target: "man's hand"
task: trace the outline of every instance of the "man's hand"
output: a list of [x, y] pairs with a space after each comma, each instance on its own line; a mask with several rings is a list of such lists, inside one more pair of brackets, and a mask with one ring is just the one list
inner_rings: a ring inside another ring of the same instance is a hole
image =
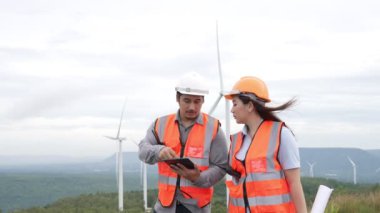
[[193, 182], [197, 180], [198, 179], [200, 175], [200, 171], [196, 165], [194, 169], [188, 169], [183, 165], [179, 163], [175, 164], [177, 165], [172, 165], [170, 166], [172, 170], [181, 176]]
[[161, 149], [159, 153], [159, 160], [163, 161], [164, 160], [175, 158], [177, 157], [176, 153], [169, 147], [164, 147], [166, 148]]

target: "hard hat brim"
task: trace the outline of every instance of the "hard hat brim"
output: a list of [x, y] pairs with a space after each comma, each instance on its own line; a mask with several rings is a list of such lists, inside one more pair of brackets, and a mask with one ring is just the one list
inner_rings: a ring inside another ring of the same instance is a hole
[[234, 90], [224, 93], [224, 97], [228, 100], [232, 100], [234, 98], [232, 97], [241, 93], [241, 92], [237, 90]]
[[209, 93], [208, 90], [203, 90], [197, 89], [185, 88], [177, 87], [174, 89], [178, 92], [182, 94], [191, 95], [204, 96], [208, 94]]
[[[224, 97], [228, 100], [232, 100], [234, 96], [241, 94], [243, 94], [243, 92], [241, 92], [238, 90], [232, 90], [232, 91], [225, 93], [224, 92]], [[253, 100], [264, 102], [268, 102], [272, 101], [270, 99], [266, 99], [258, 98], [255, 94], [251, 93], [251, 95], [247, 96]]]
[[204, 96], [208, 94], [205, 94], [201, 93], [189, 92], [178, 92], [184, 95], [189, 95], [200, 96]]

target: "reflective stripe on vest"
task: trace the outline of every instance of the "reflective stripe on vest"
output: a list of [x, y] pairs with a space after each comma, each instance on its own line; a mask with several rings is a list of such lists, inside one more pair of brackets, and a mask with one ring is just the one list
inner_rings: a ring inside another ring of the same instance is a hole
[[[282, 195], [270, 196], [260, 196], [252, 197], [248, 198], [250, 205], [256, 207], [254, 206], [269, 205], [277, 205], [290, 202], [290, 195], [286, 194]], [[230, 201], [233, 205], [241, 207], [245, 207], [244, 200], [243, 198], [231, 198]]]
[[251, 212], [260, 212], [264, 211], [277, 212], [294, 212], [294, 206], [291, 200], [287, 183], [285, 179], [284, 173], [277, 158], [279, 147], [281, 130], [283, 122], [264, 121], [258, 128], [249, 148], [247, 152], [244, 165], [235, 157], [242, 145], [243, 141], [243, 133], [241, 132], [231, 136], [230, 159], [229, 164], [234, 170], [239, 171], [242, 175], [240, 179], [232, 178], [232, 181], [225, 182], [230, 190], [229, 212], [245, 212], [246, 206], [245, 207], [243, 186], [245, 186], [248, 204]]
[[[186, 157], [193, 161], [201, 171], [208, 169], [209, 165], [209, 154], [212, 140], [215, 138], [219, 124], [218, 120], [203, 113], [201, 115], [203, 119], [203, 124], [195, 123], [191, 129], [185, 144], [183, 157]], [[176, 114], [165, 116], [157, 119], [155, 127], [155, 131], [161, 143], [173, 149], [179, 157], [180, 155], [181, 147], [179, 127], [176, 121]], [[160, 162], [158, 163], [159, 175], [159, 194], [158, 198], [162, 206], [167, 207], [171, 206], [173, 202], [175, 194], [177, 179], [178, 177], [176, 173], [172, 171], [166, 163]], [[198, 207], [202, 207], [207, 205], [210, 203], [213, 191], [213, 187], [205, 188], [201, 188], [196, 186], [190, 181], [184, 178], [180, 178], [180, 189], [185, 198], [191, 198], [197, 200]]]

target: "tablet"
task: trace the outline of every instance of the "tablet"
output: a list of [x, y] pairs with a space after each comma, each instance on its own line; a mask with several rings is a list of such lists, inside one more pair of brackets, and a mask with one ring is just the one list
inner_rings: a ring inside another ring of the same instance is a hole
[[178, 164], [176, 163], [184, 165], [186, 168], [190, 169], [194, 169], [195, 167], [194, 163], [189, 159], [187, 158], [175, 158], [166, 160], [163, 161], [169, 165], [176, 164]]

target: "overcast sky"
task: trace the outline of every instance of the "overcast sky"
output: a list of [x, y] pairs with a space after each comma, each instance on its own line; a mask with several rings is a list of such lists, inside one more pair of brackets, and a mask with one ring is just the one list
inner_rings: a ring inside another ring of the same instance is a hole
[[[376, 0], [350, 1], [345, 0], [289, 1], [193, 1], [173, 0], [169, 1], [89, 0], [39, 0], [0, 0], [0, 155], [55, 155], [79, 157], [94, 156], [109, 156], [117, 150], [116, 142], [105, 139], [104, 135], [115, 136], [124, 99], [127, 98], [126, 115], [121, 134], [129, 139], [124, 144], [124, 151], [138, 150], [131, 140], [138, 142], [143, 137], [149, 125], [158, 116], [177, 111], [178, 106], [175, 100], [174, 85], [179, 76], [190, 71], [198, 71], [210, 82], [211, 89], [203, 108], [205, 112], [209, 111], [219, 92], [215, 31], [218, 19], [221, 60], [226, 90], [230, 89], [241, 76], [250, 75], [258, 76], [267, 82], [273, 104], [279, 104], [293, 97], [298, 98], [298, 104], [290, 110], [280, 115], [294, 131], [300, 147], [354, 147], [366, 149], [380, 149], [380, 2]], [[224, 99], [213, 114], [221, 120], [224, 128]], [[232, 118], [231, 123], [232, 133], [241, 129]]]

